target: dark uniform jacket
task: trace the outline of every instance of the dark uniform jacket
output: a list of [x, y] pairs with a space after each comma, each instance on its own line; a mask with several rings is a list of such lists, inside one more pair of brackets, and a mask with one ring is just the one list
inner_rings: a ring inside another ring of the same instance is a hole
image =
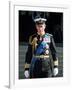
[[[55, 44], [53, 38], [53, 36], [51, 34], [47, 33], [46, 32], [43, 36], [37, 35], [39, 34], [35, 34], [31, 36], [30, 35], [29, 41], [28, 50], [26, 54], [25, 65], [25, 69], [29, 69], [30, 71], [31, 78], [32, 77], [48, 77], [50, 75], [51, 77], [52, 74], [50, 70], [54, 69], [53, 68], [53, 67], [57, 67], [58, 65], [58, 58], [57, 57]], [[45, 74], [46, 72], [46, 76]], [[41, 74], [43, 75], [40, 75]]]

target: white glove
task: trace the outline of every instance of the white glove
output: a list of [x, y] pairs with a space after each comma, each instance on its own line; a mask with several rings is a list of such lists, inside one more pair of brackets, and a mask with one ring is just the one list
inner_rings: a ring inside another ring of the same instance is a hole
[[54, 74], [55, 77], [58, 73], [58, 68], [54, 68], [53, 74]]
[[25, 78], [29, 78], [29, 70], [25, 70], [24, 74]]

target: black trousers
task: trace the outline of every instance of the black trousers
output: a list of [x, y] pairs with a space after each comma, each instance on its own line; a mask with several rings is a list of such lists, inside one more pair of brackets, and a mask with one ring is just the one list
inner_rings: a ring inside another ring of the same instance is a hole
[[34, 66], [30, 72], [30, 78], [43, 78], [52, 77], [52, 68], [50, 60], [46, 59], [37, 59], [34, 64]]

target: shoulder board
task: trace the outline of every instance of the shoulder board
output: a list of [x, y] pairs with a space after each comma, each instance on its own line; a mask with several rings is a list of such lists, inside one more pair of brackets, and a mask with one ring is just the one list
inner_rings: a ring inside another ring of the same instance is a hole
[[52, 34], [46, 33], [46, 35], [50, 36], [54, 36]]
[[34, 34], [30, 36], [29, 39], [29, 44], [31, 44], [34, 37], [36, 37], [36, 34]]

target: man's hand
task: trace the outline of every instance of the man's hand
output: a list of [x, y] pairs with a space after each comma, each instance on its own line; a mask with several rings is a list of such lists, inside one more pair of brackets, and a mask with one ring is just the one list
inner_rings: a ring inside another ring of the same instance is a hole
[[25, 78], [29, 78], [29, 70], [25, 70], [24, 74]]
[[55, 77], [58, 73], [58, 68], [54, 68], [53, 74], [54, 74]]
[[25, 78], [29, 78], [29, 70], [30, 64], [26, 63], [24, 65], [24, 70], [25, 68], [24, 74]]

